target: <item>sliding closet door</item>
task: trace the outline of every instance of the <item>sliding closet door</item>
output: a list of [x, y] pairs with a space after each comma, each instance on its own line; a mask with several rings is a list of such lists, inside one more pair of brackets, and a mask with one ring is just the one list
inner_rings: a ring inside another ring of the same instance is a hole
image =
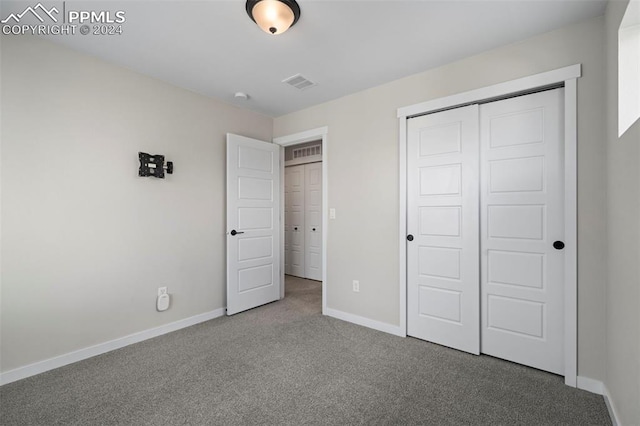
[[410, 119], [408, 123], [408, 174], [407, 178], [408, 226], [407, 248], [408, 262], [408, 335], [476, 354], [480, 351], [479, 274], [479, 168], [478, 105], [470, 106]]
[[289, 190], [289, 197], [290, 203], [288, 211], [288, 217], [285, 217], [285, 233], [288, 234], [289, 246], [289, 258], [284, 262], [289, 265], [289, 270], [288, 274], [301, 277], [305, 277], [305, 240], [304, 236], [305, 222], [305, 190], [304, 165], [299, 165], [285, 168], [285, 177]]
[[292, 233], [289, 228], [289, 224], [291, 220], [291, 168], [285, 168], [284, 193], [285, 202], [284, 205], [284, 237], [285, 245], [284, 249], [285, 257], [285, 274], [291, 274], [291, 243]]
[[563, 88], [481, 105], [480, 109], [481, 147], [481, 202], [482, 352], [494, 356], [559, 374], [564, 374], [563, 356], [564, 258], [564, 199]]
[[309, 279], [318, 280], [322, 280], [322, 234], [321, 230], [322, 220], [322, 163], [311, 163], [305, 165], [305, 272], [305, 277]]

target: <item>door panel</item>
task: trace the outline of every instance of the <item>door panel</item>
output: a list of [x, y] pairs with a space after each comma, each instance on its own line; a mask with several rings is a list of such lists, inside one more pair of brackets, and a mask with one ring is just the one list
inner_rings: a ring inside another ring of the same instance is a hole
[[309, 279], [318, 280], [322, 280], [322, 183], [322, 163], [312, 163], [304, 165], [305, 175], [305, 277]]
[[289, 274], [300, 277], [305, 277], [305, 216], [304, 212], [305, 206], [305, 186], [304, 165], [287, 167], [285, 172], [289, 187], [290, 201], [289, 213], [288, 221], [285, 223], [286, 229], [290, 236], [289, 265]]
[[279, 225], [280, 193], [279, 146], [269, 143], [227, 133], [227, 314], [231, 315], [278, 299], [280, 292], [279, 256], [280, 250], [280, 230]]
[[480, 107], [481, 151], [481, 266], [482, 352], [491, 355], [559, 374], [564, 372], [563, 358], [564, 258], [563, 252], [553, 248], [553, 241], [564, 239], [564, 158], [562, 110], [563, 89], [543, 92], [485, 104]]
[[285, 267], [285, 274], [291, 274], [291, 253], [292, 233], [289, 225], [291, 222], [291, 175], [290, 177], [291, 172], [290, 168], [285, 168], [284, 196], [285, 200], [284, 206], [285, 210], [284, 215], [284, 238], [285, 240], [284, 245]]
[[410, 119], [408, 123], [408, 219], [408, 230], [416, 239], [407, 243], [408, 269], [408, 335], [476, 354], [480, 351], [479, 334], [479, 226], [478, 215], [479, 205], [478, 182], [479, 168], [478, 107], [474, 105], [466, 107]]

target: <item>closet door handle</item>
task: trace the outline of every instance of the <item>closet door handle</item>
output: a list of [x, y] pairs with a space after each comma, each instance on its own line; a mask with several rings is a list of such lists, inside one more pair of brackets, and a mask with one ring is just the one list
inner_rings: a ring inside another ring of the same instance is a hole
[[233, 230], [229, 233], [233, 236], [240, 234], [242, 234], [245, 232], [243, 231], [239, 231]]
[[408, 235], [406, 236], [408, 237], [406, 237], [408, 241], [412, 241], [414, 240], [414, 236], [410, 234]]
[[312, 228], [312, 231], [316, 231], [316, 228]]
[[298, 227], [294, 227], [294, 231], [297, 231], [298, 229]]
[[565, 246], [564, 242], [560, 241], [556, 241], [553, 243], [553, 247], [558, 250], [562, 250]]

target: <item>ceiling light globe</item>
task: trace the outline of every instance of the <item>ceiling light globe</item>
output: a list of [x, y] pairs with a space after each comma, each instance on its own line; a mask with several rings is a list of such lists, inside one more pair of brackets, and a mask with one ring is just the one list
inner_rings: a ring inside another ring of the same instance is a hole
[[275, 35], [283, 33], [293, 25], [299, 17], [300, 11], [296, 2], [292, 0], [262, 0], [254, 1], [249, 0], [246, 8], [249, 15], [264, 32]]

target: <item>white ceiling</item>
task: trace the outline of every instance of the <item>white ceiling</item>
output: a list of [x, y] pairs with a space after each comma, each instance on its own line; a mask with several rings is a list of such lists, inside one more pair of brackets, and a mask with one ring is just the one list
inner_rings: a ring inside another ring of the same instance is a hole
[[[284, 35], [271, 36], [261, 31], [246, 15], [244, 0], [212, 1], [148, 1], [66, 1], [66, 10], [122, 10], [126, 12], [126, 21], [122, 26], [123, 34], [119, 36], [49, 36], [51, 40], [204, 95], [272, 116], [279, 116], [463, 58], [499, 46], [511, 43], [604, 13], [607, 0], [541, 0], [349, 1], [299, 0], [302, 18]], [[316, 82], [317, 86], [301, 91], [281, 83], [282, 79], [298, 73]], [[3, 18], [11, 11], [19, 11], [36, 2], [3, 2], [1, 13]], [[235, 100], [233, 96], [239, 90], [250, 95], [249, 101]], [[43, 1], [45, 6], [63, 3]]]

